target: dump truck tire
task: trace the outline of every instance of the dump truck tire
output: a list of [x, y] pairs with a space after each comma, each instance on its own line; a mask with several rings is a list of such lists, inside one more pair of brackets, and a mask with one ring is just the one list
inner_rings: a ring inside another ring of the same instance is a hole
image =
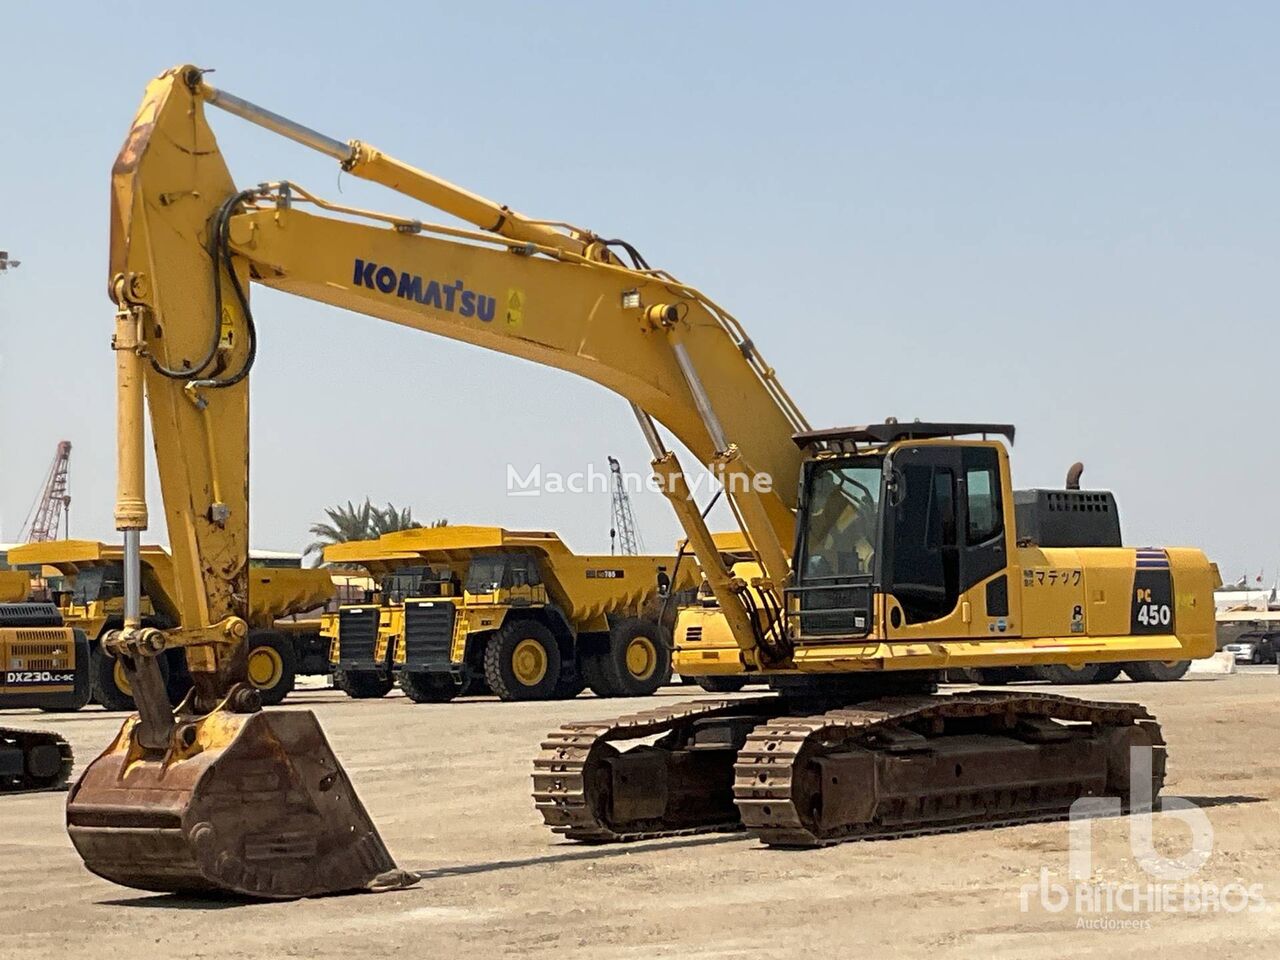
[[747, 682], [746, 678], [733, 676], [708, 676], [694, 677], [694, 682], [705, 691], [712, 693], [731, 693], [741, 691], [745, 686]]
[[402, 690], [409, 699], [415, 703], [444, 703], [452, 700], [460, 693], [461, 688], [451, 675], [446, 673], [402, 672], [400, 676], [400, 685]]
[[1000, 686], [1023, 679], [1018, 668], [1012, 667], [996, 667], [994, 668], [967, 668], [966, 672], [973, 683], [985, 686]]
[[636, 697], [650, 695], [670, 680], [672, 671], [670, 646], [662, 629], [655, 623], [639, 618], [629, 618], [615, 624], [608, 637], [603, 656], [599, 658], [600, 668], [606, 684], [619, 696]]
[[597, 697], [606, 698], [619, 695], [604, 673], [603, 661], [607, 653], [608, 635], [592, 635], [579, 635], [576, 652], [578, 669], [586, 685]]
[[554, 694], [554, 699], [574, 699], [586, 689], [587, 682], [580, 669], [580, 665], [575, 665], [572, 669], [562, 664], [561, 676], [556, 686]]
[[384, 677], [372, 671], [336, 671], [334, 678], [335, 685], [353, 699], [374, 699], [383, 697], [392, 689], [393, 681], [390, 677]]
[[[109, 711], [134, 711], [136, 707], [124, 671], [123, 665], [105, 652], [100, 644], [94, 646], [91, 654], [92, 688], [92, 699]], [[169, 669], [167, 659], [161, 655], [158, 660], [162, 676], [167, 684]]]
[[295, 687], [297, 669], [297, 652], [291, 639], [273, 630], [250, 630], [247, 642], [248, 673], [250, 682], [259, 692], [263, 705], [275, 705], [281, 703]]
[[1190, 661], [1172, 661], [1168, 662], [1154, 661], [1135, 661], [1124, 664], [1123, 670], [1131, 679], [1137, 682], [1165, 682], [1178, 680], [1188, 672], [1190, 665]]
[[1085, 664], [1078, 668], [1063, 664], [1051, 664], [1049, 665], [1039, 665], [1031, 668], [1035, 677], [1055, 685], [1086, 684], [1095, 682], [1098, 672], [1098, 666], [1094, 664]]
[[1103, 663], [1095, 665], [1099, 668], [1093, 682], [1096, 683], [1107, 683], [1112, 682], [1118, 678], [1122, 672], [1123, 666], [1119, 663]]
[[469, 666], [464, 672], [464, 676], [458, 696], [486, 696], [492, 694], [482, 670], [472, 670]]
[[486, 679], [491, 690], [503, 701], [547, 700], [554, 698], [561, 672], [561, 658], [557, 642], [549, 629], [537, 621], [526, 619], [509, 620], [490, 637], [485, 649], [484, 661]]

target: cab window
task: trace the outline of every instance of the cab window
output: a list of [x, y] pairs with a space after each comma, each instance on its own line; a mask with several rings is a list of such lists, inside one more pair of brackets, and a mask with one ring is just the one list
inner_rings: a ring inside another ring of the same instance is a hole
[[906, 463], [900, 468], [899, 499], [894, 515], [893, 533], [894, 557], [891, 590], [901, 606], [907, 624], [926, 622], [943, 617], [954, 609], [959, 597], [959, 553], [957, 542], [955, 482], [957, 473], [944, 463]]
[[985, 543], [1001, 533], [1003, 526], [1002, 506], [1000, 493], [998, 456], [994, 450], [987, 448], [967, 448], [964, 452], [964, 465], [966, 485], [967, 525], [967, 543], [971, 546]]

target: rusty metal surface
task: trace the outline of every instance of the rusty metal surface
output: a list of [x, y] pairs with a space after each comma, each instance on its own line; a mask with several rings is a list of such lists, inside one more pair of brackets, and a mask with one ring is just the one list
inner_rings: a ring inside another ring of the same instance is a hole
[[177, 726], [174, 747], [166, 754], [148, 754], [135, 741], [136, 716], [127, 721], [113, 745], [89, 766], [69, 793], [66, 811], [68, 833], [88, 868], [103, 878], [133, 888], [160, 892], [219, 893], [266, 898], [287, 899], [371, 888], [396, 866], [332, 751], [313, 713], [306, 711], [279, 711], [238, 714], [220, 711]]
[[734, 700], [707, 700], [654, 709], [608, 721], [570, 723], [546, 737], [533, 771], [535, 805], [552, 831], [583, 842], [623, 842], [745, 827], [771, 845], [818, 846], [850, 840], [915, 835], [1061, 819], [1079, 796], [1108, 794], [1128, 800], [1128, 746], [1149, 744], [1153, 749], [1152, 798], [1163, 784], [1166, 756], [1159, 726], [1140, 705], [1092, 702], [1048, 694], [979, 692], [962, 695], [903, 695], [854, 703], [776, 695]]
[[62, 789], [68, 781], [73, 767], [72, 748], [63, 737], [49, 732], [0, 727], [0, 794], [36, 792]]
[[1129, 801], [1128, 746], [1149, 744], [1153, 750], [1152, 799], [1164, 783], [1166, 752], [1158, 723], [1138, 704], [1102, 703], [1037, 693], [979, 693], [962, 695], [888, 698], [812, 716], [779, 717], [757, 727], [738, 756], [734, 793], [746, 827], [768, 845], [817, 846], [852, 840], [920, 835], [1066, 818], [1071, 804], [1081, 796], [1110, 795]]
[[[730, 700], [701, 700], [647, 710], [606, 721], [569, 723], [548, 735], [534, 764], [534, 802], [552, 831], [583, 842], [616, 842], [741, 828], [731, 795], [733, 757], [751, 727], [787, 709], [787, 702], [776, 695]], [[620, 753], [613, 743], [661, 735], [656, 750], [637, 748]], [[700, 725], [710, 724], [725, 734], [723, 748]]]

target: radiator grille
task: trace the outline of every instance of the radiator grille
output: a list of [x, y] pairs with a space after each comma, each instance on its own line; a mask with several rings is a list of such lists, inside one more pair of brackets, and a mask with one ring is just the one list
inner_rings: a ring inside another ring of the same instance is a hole
[[442, 671], [449, 669], [455, 609], [454, 604], [446, 601], [407, 601], [405, 605], [404, 639], [405, 645], [405, 669]]
[[38, 645], [44, 645], [69, 646], [72, 642], [67, 630], [56, 628], [41, 629], [37, 628], [20, 628], [13, 631], [15, 643], [21, 644], [34, 643]]
[[354, 608], [344, 608], [339, 611], [338, 622], [339, 663], [341, 667], [372, 669], [376, 667], [375, 658], [379, 617], [379, 609], [376, 605]]
[[[74, 646], [70, 639], [60, 631], [16, 630], [21, 637], [21, 641], [8, 644], [5, 659], [5, 669], [14, 670], [69, 670], [74, 668]], [[41, 642], [31, 642], [31, 634], [50, 634], [51, 638]]]

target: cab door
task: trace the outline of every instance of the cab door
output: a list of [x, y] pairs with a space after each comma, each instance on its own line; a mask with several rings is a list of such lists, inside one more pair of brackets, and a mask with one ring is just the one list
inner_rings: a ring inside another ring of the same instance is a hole
[[999, 447], [968, 444], [961, 449], [960, 508], [962, 517], [961, 536], [961, 603], [969, 608], [969, 635], [976, 638], [1000, 639], [1020, 635], [1019, 585], [1010, 581], [1009, 559], [1014, 531], [1008, 528], [1005, 498], [1007, 462], [1002, 462]]
[[901, 640], [943, 638], [968, 635], [968, 628], [961, 618], [960, 606], [962, 559], [960, 498], [961, 450], [953, 445], [901, 446], [893, 455], [889, 501], [884, 513], [886, 553], [883, 573], [888, 637]]

